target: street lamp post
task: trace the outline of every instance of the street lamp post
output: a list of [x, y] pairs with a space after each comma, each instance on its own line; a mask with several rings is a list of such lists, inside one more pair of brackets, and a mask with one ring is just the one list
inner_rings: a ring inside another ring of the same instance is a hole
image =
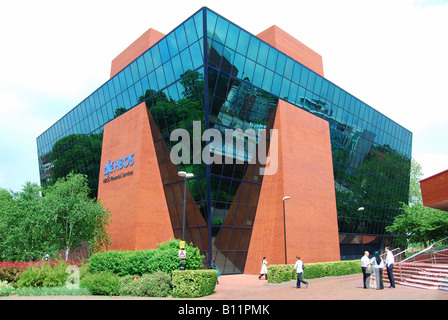
[[358, 208], [359, 216], [360, 225], [361, 233], [361, 242], [362, 254], [364, 253], [363, 242], [363, 231], [361, 217], [361, 212], [364, 211], [364, 207], [360, 207]]
[[283, 209], [284, 227], [284, 238], [285, 256], [285, 266], [287, 263], [287, 254], [286, 237], [286, 226], [285, 209], [285, 200], [287, 200], [291, 198], [290, 196], [284, 196], [283, 199]]
[[184, 178], [184, 185], [183, 204], [183, 208], [182, 227], [182, 240], [185, 241], [185, 226], [186, 206], [186, 195], [187, 183], [187, 179], [191, 178], [195, 175], [191, 173], [187, 173], [184, 171], [180, 171], [177, 175]]

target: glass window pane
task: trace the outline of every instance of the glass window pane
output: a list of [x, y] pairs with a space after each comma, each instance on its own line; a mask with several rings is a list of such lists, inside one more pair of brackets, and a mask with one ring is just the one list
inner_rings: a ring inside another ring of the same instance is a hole
[[305, 88], [307, 87], [307, 83], [309, 74], [309, 70], [306, 68], [302, 68], [302, 70], [299, 85]]
[[275, 70], [275, 68], [277, 61], [278, 51], [272, 48], [270, 48], [268, 56], [267, 65], [268, 68], [272, 70]]
[[274, 75], [274, 74], [271, 70], [267, 69], [265, 69], [265, 73], [263, 81], [262, 89], [269, 92], [271, 88]]
[[203, 17], [202, 12], [198, 12], [194, 17], [195, 27], [196, 25], [197, 34], [199, 39], [203, 37], [204, 36], [203, 25]]
[[194, 42], [198, 39], [198, 35], [197, 35], [195, 26], [194, 21], [193, 19], [188, 19], [184, 24], [185, 28], [184, 29], [186, 35], [187, 41], [188, 39], [188, 44], [192, 44]]
[[215, 29], [217, 18], [217, 16], [212, 12], [208, 10], [207, 11], [207, 35], [211, 37], [213, 36]]
[[160, 54], [159, 48], [159, 44], [157, 45], [155, 45], [151, 50], [153, 65], [153, 67], [154, 69], [159, 67], [162, 63], [161, 61], [162, 61]]
[[259, 87], [263, 86], [262, 85], [264, 74], [265, 68], [262, 66], [258, 64], [256, 64], [255, 69], [255, 71], [252, 83], [256, 86]]
[[257, 62], [262, 65], [265, 65], [268, 57], [269, 51], [269, 46], [265, 43], [260, 41], [260, 45], [258, 54], [257, 58]]
[[228, 30], [228, 34], [226, 38], [226, 42], [225, 45], [231, 49], [235, 51], [236, 49], [239, 36], [240, 29], [234, 25], [232, 24], [230, 24]]
[[280, 75], [283, 75], [286, 62], [286, 57], [283, 53], [279, 53], [278, 55], [276, 67], [275, 71]]
[[226, 39], [227, 31], [229, 24], [230, 23], [220, 17], [218, 17], [213, 37], [213, 39], [221, 43], [222, 44], [224, 44]]
[[159, 46], [161, 58], [161, 62], [164, 63], [170, 59], [170, 53], [168, 47], [167, 40], [168, 39], [164, 38], [159, 42]]
[[193, 67], [189, 50], [187, 49], [183, 51], [182, 51], [180, 55], [181, 55], [181, 59], [183, 67], [184, 72], [186, 72], [188, 70], [193, 70]]
[[195, 69], [203, 65], [203, 60], [202, 53], [200, 45], [200, 43], [199, 41], [195, 43], [190, 47], [190, 51], [193, 64], [193, 68]]
[[238, 52], [244, 56], [246, 56], [247, 51], [249, 43], [250, 37], [250, 35], [246, 32], [242, 30], [240, 30], [240, 31], [237, 48], [237, 52]]
[[[166, 44], [168, 48], [168, 57], [167, 61], [169, 59], [169, 56], [173, 56], [177, 54], [179, 51], [176, 37], [175, 32], [171, 32], [170, 34], [166, 36]], [[165, 62], [167, 62], [166, 61], [162, 61]]]
[[285, 66], [284, 75], [287, 79], [292, 80], [292, 75], [294, 67], [294, 61], [288, 57], [287, 57]]
[[243, 80], [253, 81], [253, 75], [255, 67], [255, 62], [249, 59], [246, 59], [246, 61], [244, 69]]
[[280, 94], [280, 90], [283, 78], [279, 75], [275, 73], [274, 74], [274, 78], [272, 87], [271, 91], [273, 95], [279, 96]]
[[[175, 32], [176, 36], [178, 49], [177, 48], [176, 54], [180, 51], [181, 51], [187, 47], [188, 45], [187, 39], [184, 27], [184, 25], [182, 25], [177, 28]], [[170, 47], [170, 51], [171, 55], [172, 56], [176, 55], [174, 54]]]
[[294, 67], [293, 71], [292, 78], [291, 80], [296, 83], [299, 84], [300, 80], [301, 72], [302, 70], [302, 66], [298, 63], [294, 63]]
[[257, 38], [253, 36], [251, 36], [248, 49], [247, 56], [249, 58], [255, 61], [257, 60], [258, 51], [260, 43], [260, 40]]

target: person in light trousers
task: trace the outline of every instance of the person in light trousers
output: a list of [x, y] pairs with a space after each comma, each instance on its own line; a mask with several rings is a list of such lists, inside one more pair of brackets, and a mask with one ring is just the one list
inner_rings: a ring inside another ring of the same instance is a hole
[[301, 287], [301, 283], [304, 283], [308, 288], [309, 283], [301, 278], [302, 274], [304, 270], [304, 265], [299, 256], [296, 256], [297, 260], [294, 267], [291, 271], [291, 272], [295, 270], [296, 270], [297, 274], [297, 280], [296, 287], [299, 288]]

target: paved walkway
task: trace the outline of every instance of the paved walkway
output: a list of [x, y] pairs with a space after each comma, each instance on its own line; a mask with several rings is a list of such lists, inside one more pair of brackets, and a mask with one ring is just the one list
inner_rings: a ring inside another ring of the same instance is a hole
[[[295, 280], [278, 284], [269, 283], [265, 280], [259, 280], [256, 275], [226, 275], [219, 277], [219, 284], [216, 286], [214, 294], [194, 300], [307, 300], [448, 300], [448, 291], [422, 289], [405, 286], [397, 285], [395, 289], [386, 288], [389, 284], [385, 283], [385, 289], [381, 290], [367, 289], [363, 289], [362, 284], [362, 274], [357, 274], [348, 276], [330, 277], [309, 280], [309, 287], [295, 288]], [[90, 296], [20, 297], [16, 296], [10, 296], [6, 297], [0, 297], [0, 300], [116, 300], [169, 300], [186, 301], [194, 299], [158, 298], [126, 297]]]
[[278, 284], [269, 283], [265, 280], [259, 280], [256, 275], [227, 275], [219, 277], [219, 284], [216, 286], [214, 294], [200, 299], [235, 300], [448, 300], [448, 291], [422, 289], [406, 286], [396, 285], [396, 288], [389, 288], [386, 282], [384, 290], [364, 289], [362, 285], [362, 274], [356, 274], [347, 276], [331, 277], [307, 280], [309, 283], [308, 289], [303, 286], [299, 289], [295, 288], [296, 281], [292, 281]]

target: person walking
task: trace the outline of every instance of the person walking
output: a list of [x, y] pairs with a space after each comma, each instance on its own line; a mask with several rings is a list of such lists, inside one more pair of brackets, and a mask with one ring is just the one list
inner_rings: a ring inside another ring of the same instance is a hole
[[221, 274], [220, 270], [216, 264], [214, 258], [211, 262], [210, 267], [210, 269], [214, 269], [217, 270], [218, 274], [217, 284], [219, 284], [219, 278], [221, 275]]
[[299, 288], [301, 287], [301, 283], [303, 283], [306, 285], [306, 289], [308, 287], [309, 283], [301, 278], [302, 275], [305, 268], [304, 264], [303, 263], [300, 259], [300, 256], [296, 255], [297, 260], [295, 264], [293, 270], [292, 268], [291, 272], [295, 270], [296, 270], [297, 274], [297, 280], [296, 287]]
[[386, 257], [385, 264], [386, 262], [387, 273], [390, 284], [389, 288], [395, 288], [395, 285], [393, 271], [394, 257], [392, 252], [391, 252], [389, 247], [386, 247], [385, 249], [386, 253]]
[[372, 258], [370, 262], [373, 266], [375, 271], [376, 283], [376, 289], [379, 290], [385, 289], [384, 288], [382, 277], [382, 274], [384, 266], [384, 262], [377, 251], [375, 251], [374, 254], [374, 258]]
[[261, 279], [262, 276], [265, 275], [265, 280], [267, 280], [267, 262], [266, 257], [263, 257], [262, 262], [260, 273], [260, 276], [257, 278]]
[[370, 268], [369, 270], [370, 265], [369, 252], [365, 250], [364, 255], [361, 259], [361, 267], [363, 275], [363, 286], [365, 289], [369, 289], [370, 287]]

